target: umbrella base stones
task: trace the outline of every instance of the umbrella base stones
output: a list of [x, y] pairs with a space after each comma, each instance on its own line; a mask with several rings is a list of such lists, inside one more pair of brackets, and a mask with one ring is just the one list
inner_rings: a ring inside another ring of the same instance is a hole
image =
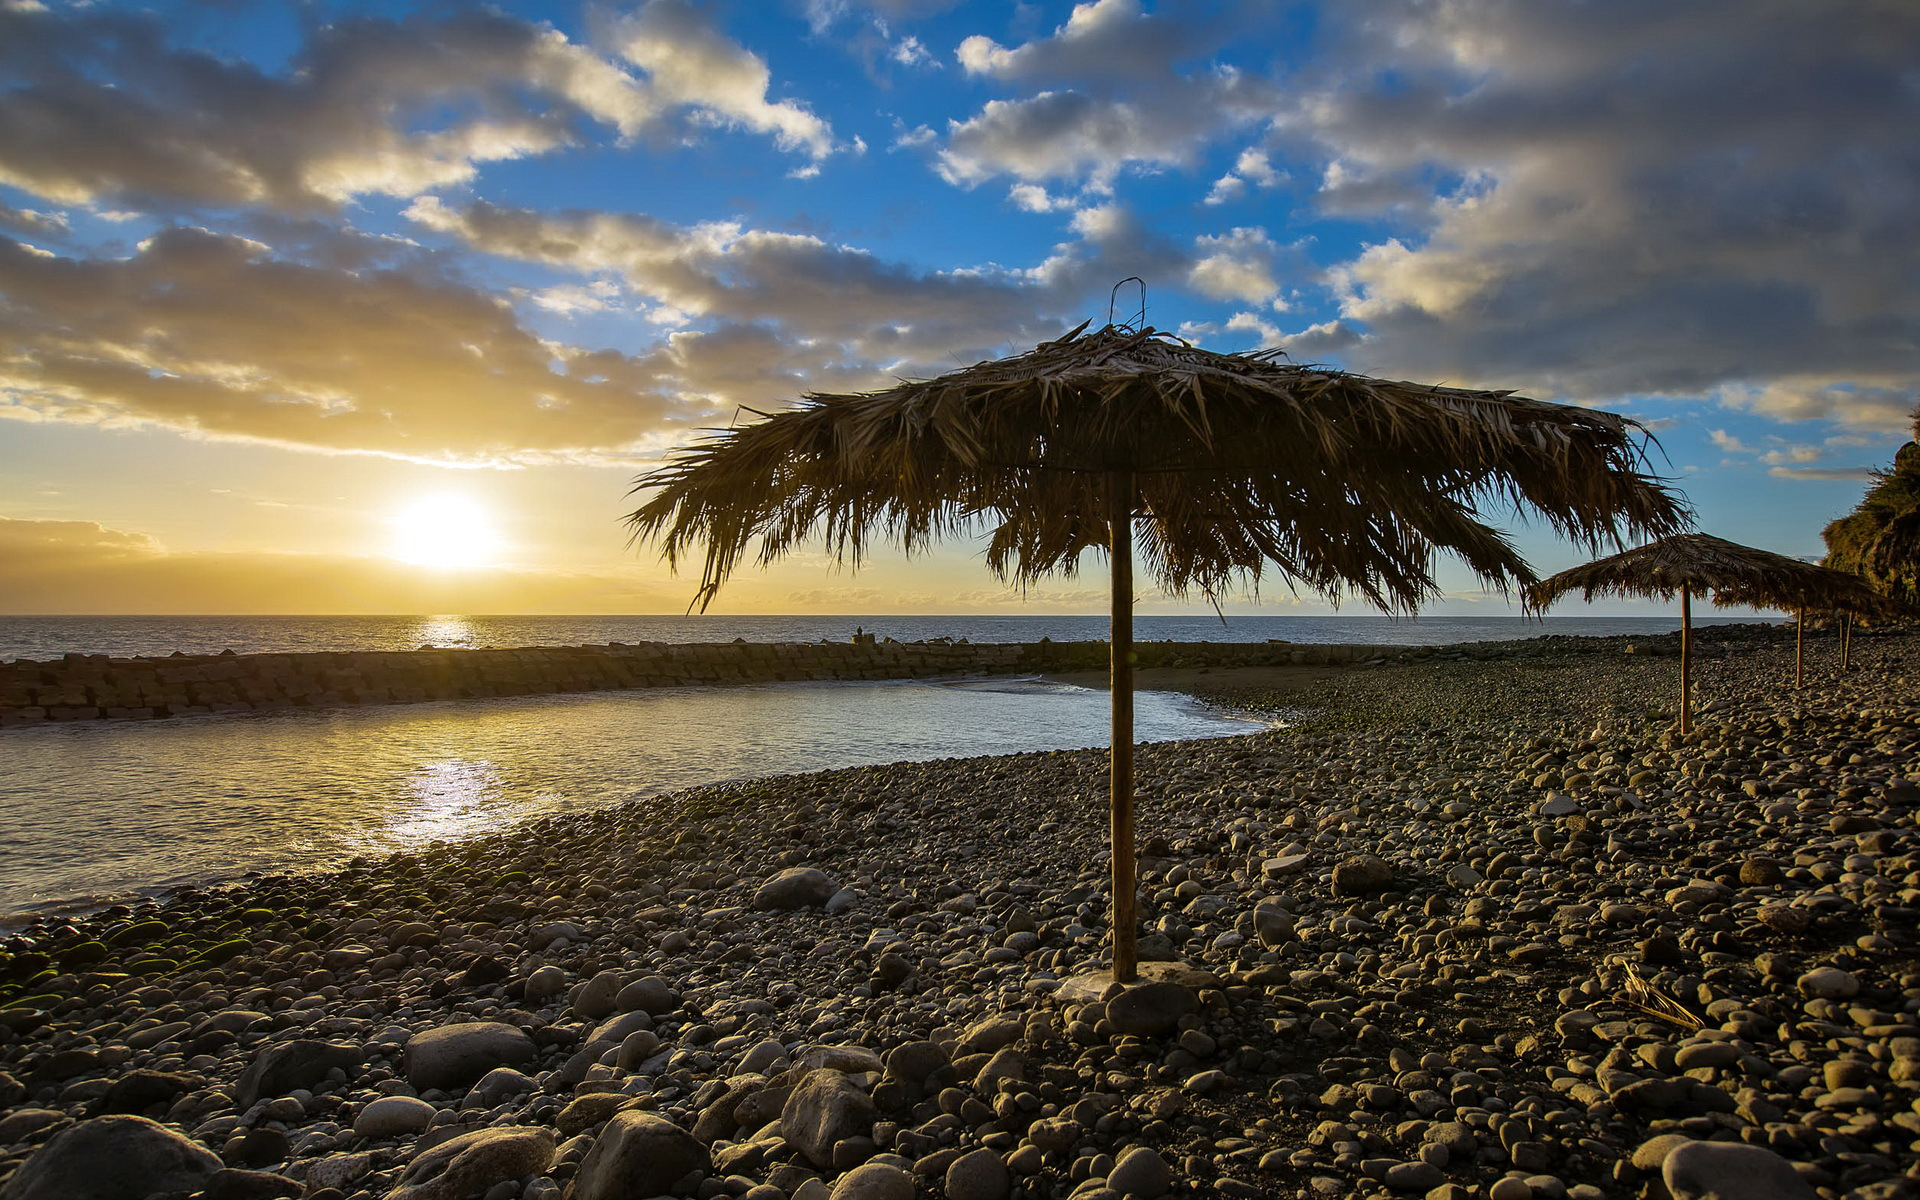
[[1223, 986], [1222, 980], [1213, 973], [1184, 963], [1147, 961], [1138, 964], [1138, 979], [1130, 983], [1117, 983], [1112, 970], [1099, 970], [1071, 976], [1064, 980], [1055, 994], [1063, 1003], [1085, 1003], [1106, 998], [1109, 992], [1154, 983], [1176, 983], [1196, 991], [1218, 989]]

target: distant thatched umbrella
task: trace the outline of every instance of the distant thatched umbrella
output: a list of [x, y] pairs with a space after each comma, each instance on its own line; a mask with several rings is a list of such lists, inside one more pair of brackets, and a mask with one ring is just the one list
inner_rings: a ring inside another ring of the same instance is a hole
[[1598, 595], [1643, 596], [1669, 600], [1679, 594], [1683, 621], [1681, 651], [1681, 733], [1690, 732], [1691, 595], [1713, 593], [1716, 605], [1792, 609], [1800, 614], [1796, 662], [1796, 687], [1803, 683], [1805, 614], [1808, 607], [1835, 609], [1862, 616], [1885, 615], [1891, 604], [1858, 577], [1704, 534], [1690, 533], [1661, 538], [1634, 549], [1558, 573], [1528, 589], [1526, 598], [1533, 608], [1544, 609], [1568, 593], [1579, 589], [1588, 602]]
[[1288, 585], [1334, 598], [1350, 587], [1383, 610], [1410, 611], [1439, 590], [1431, 572], [1437, 550], [1453, 551], [1493, 587], [1530, 582], [1533, 574], [1500, 533], [1480, 521], [1477, 504], [1503, 501], [1541, 515], [1559, 532], [1594, 545], [1628, 530], [1660, 535], [1681, 525], [1680, 504], [1645, 473], [1641, 427], [1613, 414], [1488, 392], [1389, 382], [1288, 363], [1278, 351], [1221, 355], [1150, 329], [1082, 327], [1020, 355], [868, 394], [804, 396], [801, 405], [687, 448], [636, 482], [636, 490], [658, 489], [629, 519], [635, 539], [657, 538], [671, 566], [703, 547], [702, 608], [749, 551], [763, 566], [816, 535], [838, 559], [858, 565], [876, 536], [913, 551], [983, 524], [992, 527], [985, 557], [994, 573], [1024, 586], [1052, 572], [1071, 574], [1084, 551], [1107, 551], [1111, 567], [1112, 838], [1115, 977], [1132, 979], [1135, 967], [1132, 710], [1132, 541], [1137, 519], [1148, 571], [1165, 593], [1220, 599], [1238, 581], [1256, 588], [1269, 562]]

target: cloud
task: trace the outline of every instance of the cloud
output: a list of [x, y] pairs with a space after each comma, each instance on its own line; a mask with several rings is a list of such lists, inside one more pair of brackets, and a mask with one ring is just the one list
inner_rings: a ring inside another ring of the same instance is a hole
[[1775, 466], [1769, 470], [1769, 476], [1800, 481], [1839, 481], [1864, 480], [1872, 477], [1873, 469], [1868, 467], [1797, 467]]
[[1363, 328], [1368, 368], [1586, 398], [1758, 389], [1735, 404], [1791, 419], [1814, 416], [1882, 427], [1898, 419], [1882, 397], [1920, 390], [1920, 161], [1911, 152], [1920, 103], [1911, 63], [1920, 60], [1920, 9], [1868, 0], [1813, 4], [1716, 0], [1682, 6], [1467, 0], [1441, 5], [1401, 2], [1326, 10], [1342, 19], [1277, 110], [1273, 148], [1324, 162], [1322, 201], [1339, 212], [1370, 211], [1401, 223], [1402, 235], [1374, 243], [1333, 273], [1342, 321]]
[[719, 123], [772, 135], [783, 149], [803, 149], [818, 159], [832, 150], [832, 133], [827, 123], [796, 103], [768, 101], [771, 74], [764, 61], [718, 32], [683, 0], [650, 0], [634, 13], [616, 22], [610, 35], [621, 56], [647, 72], [651, 96], [662, 105], [690, 107]]
[[126, 259], [57, 257], [0, 237], [0, 333], [10, 351], [0, 363], [0, 417], [103, 425], [150, 424], [206, 435], [437, 461], [493, 461], [626, 447], [659, 440], [705, 409], [682, 401], [673, 354], [636, 358], [608, 351], [591, 352], [542, 340], [523, 326], [504, 302], [412, 264], [344, 271], [285, 260], [258, 241], [191, 228], [171, 228], [154, 235]]
[[1726, 408], [1753, 412], [1783, 421], [1844, 420], [1852, 424], [1889, 431], [1899, 431], [1910, 425], [1915, 391], [1920, 391], [1920, 372], [1913, 381], [1889, 386], [1864, 386], [1854, 383], [1786, 376], [1761, 386], [1729, 385], [1716, 390], [1713, 397]]
[[768, 102], [766, 66], [671, 0], [656, 0], [619, 24], [621, 53], [650, 74], [640, 77], [549, 28], [480, 9], [398, 21], [362, 17], [314, 28], [281, 73], [173, 46], [161, 19], [134, 13], [0, 9], [0, 68], [11, 84], [0, 97], [0, 181], [59, 203], [122, 201], [153, 206], [262, 206], [297, 212], [327, 211], [360, 194], [407, 196], [473, 179], [479, 164], [541, 154], [578, 142], [590, 126], [609, 126], [624, 138], [664, 135], [681, 116], [700, 124], [751, 129], [818, 158], [831, 147], [827, 125], [795, 104]]
[[684, 587], [636, 575], [508, 570], [458, 572], [430, 571], [381, 558], [336, 555], [171, 551], [147, 535], [108, 528], [92, 522], [24, 520], [0, 517], [0, 556], [9, 566], [0, 576], [0, 612], [116, 614], [157, 614], [202, 612], [347, 614], [413, 612], [500, 612], [564, 614], [582, 612], [678, 612], [685, 606]]
[[968, 188], [1004, 173], [1030, 183], [1063, 180], [1104, 189], [1127, 167], [1189, 166], [1201, 147], [1220, 134], [1271, 112], [1270, 84], [1208, 59], [1235, 35], [1236, 22], [1228, 11], [1183, 20], [1146, 12], [1136, 0], [1096, 0], [1075, 6], [1067, 22], [1050, 35], [1008, 48], [980, 34], [964, 39], [955, 56], [969, 75], [1039, 89], [1024, 98], [990, 100], [975, 117], [949, 122], [947, 143], [937, 157], [936, 169], [950, 183]]
[[17, 208], [0, 203], [0, 228], [7, 228], [30, 236], [63, 237], [71, 230], [64, 215]]
[[[875, 371], [915, 364], [946, 368], [952, 352], [977, 351], [1057, 332], [1056, 323], [1040, 316], [1085, 289], [1079, 276], [1053, 278], [1046, 290], [1031, 288], [1029, 279], [1013, 271], [929, 272], [912, 270], [864, 251], [807, 235], [748, 229], [726, 222], [681, 226], [643, 215], [584, 211], [549, 213], [476, 203], [457, 210], [427, 196], [407, 210], [416, 223], [488, 253], [588, 273], [614, 273], [631, 290], [698, 319], [778, 328], [786, 339], [808, 342], [804, 355], [815, 363], [814, 387], [876, 383]], [[779, 356], [791, 363], [801, 349], [797, 344]], [[773, 344], [762, 339], [758, 349], [772, 354]]]
[[1187, 283], [1203, 295], [1216, 300], [1235, 300], [1252, 304], [1267, 304], [1273, 300], [1279, 290], [1274, 278], [1274, 259], [1278, 248], [1264, 229], [1241, 227], [1220, 235], [1203, 235], [1195, 240], [1200, 256], [1188, 272]]

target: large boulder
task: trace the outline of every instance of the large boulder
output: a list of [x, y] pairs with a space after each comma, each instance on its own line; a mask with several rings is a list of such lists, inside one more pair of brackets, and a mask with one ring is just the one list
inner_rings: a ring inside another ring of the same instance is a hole
[[794, 867], [780, 872], [769, 879], [759, 888], [752, 900], [753, 908], [761, 910], [794, 910], [806, 907], [822, 907], [839, 889], [839, 885], [825, 873], [815, 868]]
[[569, 1200], [620, 1200], [664, 1194], [693, 1171], [712, 1169], [708, 1151], [687, 1131], [653, 1113], [631, 1110], [615, 1114], [608, 1122], [584, 1160], [567, 1195]]
[[906, 1171], [888, 1164], [869, 1163], [853, 1169], [840, 1177], [831, 1192], [830, 1200], [914, 1200], [915, 1188], [913, 1176]]
[[833, 1145], [842, 1139], [869, 1135], [879, 1114], [871, 1099], [838, 1070], [817, 1069], [806, 1074], [787, 1099], [780, 1113], [781, 1134], [817, 1167], [823, 1169], [831, 1168]]
[[388, 1195], [388, 1200], [462, 1200], [470, 1194], [482, 1192], [501, 1182], [543, 1172], [552, 1160], [556, 1142], [545, 1129], [521, 1126], [504, 1126], [481, 1129], [449, 1139], [415, 1156], [400, 1179], [400, 1186]]
[[260, 1100], [283, 1096], [297, 1089], [310, 1089], [325, 1080], [332, 1069], [351, 1071], [362, 1062], [362, 1052], [359, 1047], [310, 1039], [301, 1039], [268, 1045], [261, 1050], [242, 1074], [235, 1088], [236, 1104], [244, 1110]]
[[1169, 1034], [1177, 1027], [1181, 1018], [1197, 1011], [1199, 999], [1193, 989], [1173, 981], [1151, 981], [1126, 985], [1122, 992], [1107, 1002], [1107, 1018], [1120, 1034], [1157, 1038]]
[[500, 1022], [472, 1022], [435, 1028], [414, 1034], [405, 1044], [405, 1064], [408, 1083], [415, 1088], [449, 1090], [468, 1086], [498, 1067], [527, 1064], [537, 1057], [537, 1047], [523, 1030]]
[[1393, 868], [1383, 859], [1373, 854], [1360, 854], [1348, 858], [1336, 865], [1332, 877], [1332, 890], [1339, 895], [1369, 895], [1387, 890], [1393, 882]]
[[215, 1154], [166, 1126], [140, 1116], [112, 1115], [81, 1122], [54, 1135], [11, 1178], [0, 1192], [0, 1200], [142, 1200], [154, 1193], [201, 1191], [224, 1165]]
[[1801, 1177], [1790, 1162], [1770, 1149], [1742, 1143], [1691, 1141], [1669, 1150], [1662, 1165], [1663, 1182], [1674, 1200], [1817, 1200], [1818, 1194], [1813, 1186]]

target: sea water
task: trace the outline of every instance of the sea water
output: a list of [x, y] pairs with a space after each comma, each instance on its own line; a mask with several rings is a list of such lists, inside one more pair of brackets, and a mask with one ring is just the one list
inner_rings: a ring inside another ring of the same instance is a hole
[[[202, 884], [252, 871], [303, 870], [485, 833], [519, 820], [591, 809], [696, 785], [857, 765], [1106, 745], [1109, 711], [1106, 692], [1044, 681], [996, 678], [964, 681], [828, 682], [660, 689], [323, 710], [302, 709], [126, 722], [86, 722], [0, 731], [0, 917], [89, 906], [178, 884]], [[1264, 726], [1219, 713], [1181, 694], [1147, 691], [1137, 695], [1136, 733], [1142, 742], [1244, 734]]]
[[[442, 616], [281, 616], [0, 616], [0, 661], [23, 658], [46, 660], [68, 653], [146, 655], [359, 650], [413, 650], [425, 644], [444, 648], [558, 646], [623, 642], [845, 642], [858, 630], [904, 642], [942, 638], [1002, 643], [1105, 640], [1107, 617], [1066, 615], [860, 616]], [[1202, 615], [1136, 617], [1136, 640], [1434, 645], [1555, 635], [1646, 636], [1679, 628], [1678, 616], [1552, 616], [1537, 621], [1514, 616], [1431, 616], [1401, 621], [1380, 616]], [[1768, 619], [1749, 616], [1695, 618], [1698, 625]]]

